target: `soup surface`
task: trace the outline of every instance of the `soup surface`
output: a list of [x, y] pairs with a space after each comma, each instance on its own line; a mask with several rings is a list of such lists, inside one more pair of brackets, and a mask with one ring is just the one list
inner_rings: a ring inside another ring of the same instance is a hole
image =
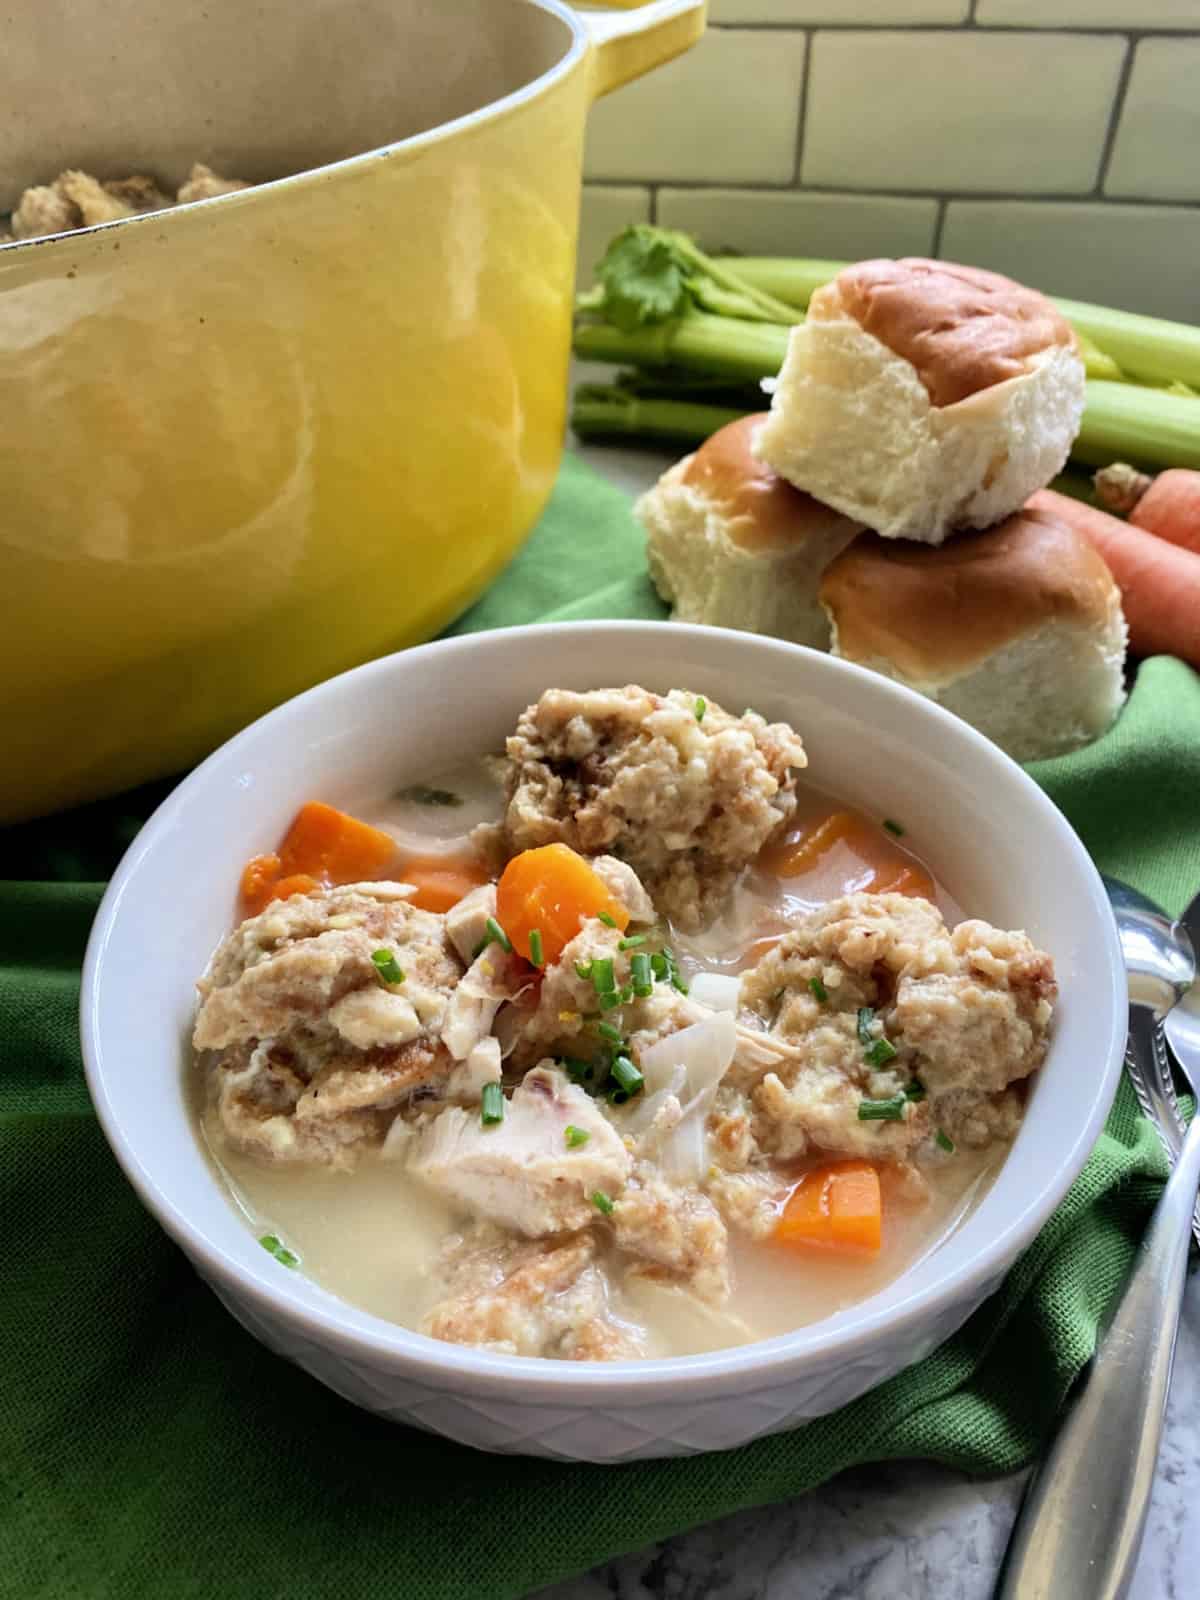
[[968, 921], [928, 865], [907, 849], [902, 819], [868, 820], [808, 783], [798, 735], [749, 713], [738, 719], [688, 693], [661, 697], [633, 690], [547, 695], [523, 715], [506, 752], [361, 802], [355, 819], [307, 805], [276, 855], [251, 863], [243, 877], [245, 921], [223, 945], [201, 985], [196, 1110], [212, 1156], [250, 1225], [279, 1260], [368, 1311], [438, 1337], [509, 1352], [579, 1360], [683, 1355], [785, 1333], [867, 1297], [935, 1247], [977, 1201], [1006, 1154], [1023, 1112], [1023, 1082], [1044, 1056], [1054, 992], [1051, 962], [1022, 936]]

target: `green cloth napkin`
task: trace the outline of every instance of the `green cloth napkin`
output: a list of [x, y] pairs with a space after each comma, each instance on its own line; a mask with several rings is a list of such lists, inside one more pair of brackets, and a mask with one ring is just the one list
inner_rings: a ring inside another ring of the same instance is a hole
[[[136, 1201], [99, 1134], [83, 1083], [76, 1033], [79, 966], [101, 884], [167, 784], [0, 835], [0, 1214], [4, 1219], [0, 1362], [0, 1594], [26, 1600], [113, 1597], [459, 1600], [513, 1596], [728, 1512], [794, 1496], [853, 1463], [924, 1456], [977, 1473], [1011, 1470], [1031, 1460], [1092, 1346], [1098, 1319], [1126, 1270], [1164, 1175], [1158, 1144], [1123, 1087], [1097, 1150], [1060, 1209], [993, 1298], [936, 1354], [834, 1416], [721, 1456], [603, 1468], [492, 1458], [359, 1412], [261, 1347], [228, 1316]], [[1200, 883], [1200, 681], [1177, 661], [1147, 661], [1117, 730], [1083, 754], [1034, 769], [1100, 861], [1176, 911]], [[569, 459], [544, 520], [511, 568], [455, 632], [552, 617], [659, 616], [626, 498]]]

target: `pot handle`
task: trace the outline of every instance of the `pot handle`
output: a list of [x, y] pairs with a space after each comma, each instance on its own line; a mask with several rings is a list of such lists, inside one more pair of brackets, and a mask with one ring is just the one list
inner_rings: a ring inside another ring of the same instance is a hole
[[641, 0], [615, 0], [616, 5], [627, 7], [579, 14], [592, 39], [592, 97], [597, 98], [640, 76], [687, 50], [704, 32], [707, 0], [652, 0], [648, 5]]

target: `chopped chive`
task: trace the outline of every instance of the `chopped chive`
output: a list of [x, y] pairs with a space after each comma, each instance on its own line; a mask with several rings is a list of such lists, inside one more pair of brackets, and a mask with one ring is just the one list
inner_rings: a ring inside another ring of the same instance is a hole
[[903, 1093], [889, 1099], [860, 1099], [857, 1112], [858, 1120], [863, 1121], [877, 1120], [882, 1121], [896, 1121], [903, 1120], [907, 1101]]
[[605, 911], [602, 911], [597, 914], [600, 921], [605, 925], [611, 928], [616, 928], [617, 924], [611, 914]]
[[890, 833], [897, 837], [902, 837], [905, 831], [903, 827], [891, 819], [884, 818], [882, 826]]
[[614, 992], [600, 995], [599, 1002], [602, 1012], [607, 1012], [621, 1005], [623, 1002], [621, 993]]
[[623, 1036], [617, 1028], [608, 1022], [602, 1022], [598, 1024], [597, 1031], [601, 1036], [619, 1047], [623, 1042]]
[[704, 716], [707, 709], [707, 700], [703, 697], [697, 697], [694, 706], [694, 714], [698, 723], [703, 721]]
[[530, 961], [536, 967], [540, 968], [544, 966], [543, 942], [540, 930], [534, 928], [529, 935], [529, 943]]
[[405, 975], [398, 963], [392, 950], [388, 948], [383, 948], [373, 951], [371, 959], [383, 982], [387, 984], [398, 984], [404, 981]]
[[511, 941], [495, 917], [489, 917], [485, 923], [486, 933], [485, 943], [495, 942], [507, 953], [511, 953], [512, 949]]
[[679, 993], [686, 996], [689, 992], [689, 987], [676, 967], [672, 964], [670, 976], [670, 983]]
[[465, 803], [462, 796], [450, 790], [422, 785], [414, 785], [400, 792], [399, 798], [421, 805], [439, 807], [460, 807]]
[[568, 1124], [565, 1130], [565, 1141], [567, 1148], [572, 1149], [581, 1147], [587, 1143], [591, 1134], [586, 1130], [574, 1125]]
[[956, 1147], [951, 1138], [945, 1132], [940, 1128], [936, 1131], [935, 1140], [937, 1146], [947, 1153], [954, 1153]]
[[591, 1201], [604, 1216], [611, 1216], [614, 1209], [613, 1202], [605, 1192], [598, 1190], [591, 1195]]
[[928, 1096], [925, 1088], [915, 1077], [906, 1087], [904, 1091], [905, 1097], [912, 1102], [921, 1102]]
[[617, 987], [614, 974], [614, 965], [612, 957], [594, 959], [591, 965], [591, 981], [597, 994], [601, 996], [615, 993]]
[[665, 980], [669, 969], [666, 956], [660, 951], [652, 954], [650, 958], [651, 969], [656, 979]]
[[481, 1097], [481, 1122], [484, 1127], [500, 1124], [504, 1118], [504, 1099], [501, 1084], [492, 1080], [483, 1086]]
[[590, 1081], [593, 1077], [595, 1069], [593, 1063], [576, 1058], [562, 1058], [562, 1065], [573, 1082], [581, 1083]]
[[649, 997], [653, 991], [653, 981], [649, 957], [645, 952], [637, 952], [631, 957], [630, 966], [633, 991], [637, 997]]
[[575, 973], [581, 980], [586, 981], [590, 979], [592, 972], [593, 962], [575, 962]]
[[825, 1003], [828, 999], [828, 991], [820, 978], [815, 976], [809, 980], [809, 986], [812, 993], [818, 1002]]
[[639, 1093], [644, 1086], [644, 1076], [626, 1055], [617, 1055], [611, 1069], [611, 1076], [625, 1095], [631, 1097]]
[[299, 1258], [282, 1244], [278, 1237], [272, 1234], [268, 1234], [260, 1237], [259, 1242], [280, 1264], [286, 1267], [293, 1268], [297, 1266]]
[[857, 1013], [857, 1032], [860, 1042], [865, 1046], [869, 1046], [873, 1041], [873, 1036], [870, 1030], [875, 1014], [874, 1009], [870, 1007], [860, 1007]]
[[618, 944], [618, 951], [624, 951], [638, 947], [646, 943], [647, 936], [642, 934], [622, 938]]
[[884, 1036], [874, 1040], [864, 1054], [864, 1059], [866, 1063], [875, 1068], [881, 1067], [896, 1057], [898, 1053], [895, 1047]]

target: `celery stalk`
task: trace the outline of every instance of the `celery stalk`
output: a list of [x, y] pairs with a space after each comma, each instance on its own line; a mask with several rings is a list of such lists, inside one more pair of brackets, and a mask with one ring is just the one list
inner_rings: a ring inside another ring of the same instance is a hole
[[1073, 458], [1093, 466], [1105, 466], [1119, 460], [1154, 470], [1173, 466], [1200, 469], [1200, 398], [1176, 395], [1132, 384], [1097, 381], [1088, 383], [1086, 403], [1079, 434], [1072, 451]]
[[1115, 360], [1127, 375], [1144, 383], [1163, 384], [1179, 381], [1192, 387], [1200, 387], [1200, 327], [1056, 297], [1055, 303], [1080, 335], [1089, 338]]
[[777, 373], [786, 353], [790, 328], [776, 324], [752, 322], [693, 311], [678, 319], [625, 332], [605, 322], [582, 321], [575, 326], [574, 353], [585, 359], [648, 367], [672, 365], [751, 382]]
[[802, 310], [806, 308], [813, 292], [834, 277], [849, 263], [837, 260], [813, 258], [787, 258], [740, 256], [726, 259], [723, 264], [750, 287], [767, 294], [789, 306]]
[[643, 397], [614, 386], [586, 384], [578, 386], [573, 396], [570, 423], [579, 438], [640, 437], [648, 442], [667, 441], [685, 445], [698, 444], [722, 427], [746, 414], [739, 409], [660, 397]]

